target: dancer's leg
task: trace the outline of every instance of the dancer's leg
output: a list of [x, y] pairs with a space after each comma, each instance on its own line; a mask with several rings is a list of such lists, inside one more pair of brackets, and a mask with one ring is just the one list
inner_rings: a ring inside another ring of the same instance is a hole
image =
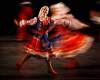
[[31, 55], [27, 53], [25, 53], [21, 55], [16, 64], [17, 69], [20, 69], [25, 62], [31, 57]]
[[50, 60], [51, 59], [45, 59], [46, 62], [48, 67], [48, 72], [54, 75], [58, 74], [57, 73], [54, 69]]

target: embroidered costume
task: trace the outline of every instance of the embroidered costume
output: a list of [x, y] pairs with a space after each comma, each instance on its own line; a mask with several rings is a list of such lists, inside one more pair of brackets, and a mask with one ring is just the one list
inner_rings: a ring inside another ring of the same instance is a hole
[[[67, 58], [68, 57], [73, 57], [79, 54], [85, 53], [91, 46], [93, 42], [93, 38], [87, 35], [85, 35], [79, 32], [73, 30], [75, 30], [79, 29], [84, 28], [89, 26], [85, 24], [75, 18], [72, 14], [68, 14], [68, 12], [71, 10], [62, 3], [57, 3], [59, 4], [52, 5], [51, 8], [51, 18], [54, 24], [54, 28], [49, 32], [48, 33], [49, 37], [46, 36], [48, 35], [44, 35], [44, 40], [45, 38], [45, 43], [44, 43], [40, 41], [43, 39], [39, 38], [34, 37], [29, 46], [30, 46], [32, 47], [27, 47], [26, 50], [29, 54], [30, 53], [34, 55], [38, 55], [37, 54], [40, 56], [45, 57], [49, 57], [50, 54], [49, 54], [47, 50], [42, 52], [41, 53], [41, 45], [44, 44], [52, 44], [50, 45], [53, 56], [58, 58], [61, 57]], [[41, 36], [41, 34], [43, 35], [41, 32], [39, 35], [38, 33], [38, 36]], [[40, 23], [38, 26], [38, 30], [39, 29], [39, 25], [41, 25]], [[41, 29], [45, 30], [44, 28]], [[46, 46], [45, 48], [47, 48]], [[39, 48], [40, 50], [38, 50]]]
[[25, 45], [25, 52], [26, 52], [22, 57], [18, 63], [17, 67], [19, 68], [29, 57], [31, 55], [37, 56], [45, 59], [46, 62], [48, 67], [48, 72], [49, 72], [54, 75], [58, 73], [53, 69], [53, 68], [52, 64], [50, 60], [51, 57], [59, 58], [63, 58], [74, 57], [79, 54], [85, 53], [91, 46], [93, 42], [93, 38], [87, 35], [85, 35], [79, 32], [73, 30], [75, 30], [79, 29], [84, 28], [89, 26], [85, 24], [76, 19], [73, 15], [67, 13], [71, 10], [62, 3], [57, 3], [59, 4], [55, 4], [50, 7], [51, 11], [51, 18], [47, 17], [48, 12], [48, 8], [49, 7], [45, 6], [40, 9], [39, 16], [32, 19], [28, 21], [28, 24], [33, 25], [34, 25], [33, 28], [35, 29], [32, 29], [33, 35], [32, 39]]

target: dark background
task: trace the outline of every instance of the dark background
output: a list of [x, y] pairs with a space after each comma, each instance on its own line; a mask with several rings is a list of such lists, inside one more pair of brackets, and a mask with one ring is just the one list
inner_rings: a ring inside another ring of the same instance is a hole
[[[31, 0], [33, 4], [32, 6], [34, 10], [36, 16], [38, 12], [38, 10], [39, 10], [41, 6], [46, 5], [50, 6], [51, 4], [56, 3], [61, 1], [65, 3], [65, 4], [71, 8], [72, 12], [75, 16], [77, 18], [83, 21], [88, 22], [89, 22], [89, 11], [94, 8], [95, 4], [96, 4], [96, 0]], [[17, 28], [16, 30], [16, 28], [13, 20], [16, 15], [18, 11], [18, 3], [19, 3], [23, 0], [1, 0], [0, 3], [0, 11], [1, 9], [0, 14], [0, 34], [1, 36], [8, 35], [15, 35], [16, 33]]]
[[[86, 52], [86, 54], [79, 55], [75, 57], [75, 59], [79, 64], [79, 66], [75, 69], [65, 69], [62, 67], [64, 62], [64, 64], [68, 62], [64, 59], [58, 60], [60, 59], [52, 59], [53, 65], [57, 72], [58, 70], [58, 74], [57, 76], [55, 75], [51, 77], [49, 75], [47, 71], [47, 66], [44, 60], [40, 59], [37, 59], [33, 57], [23, 65], [23, 68], [19, 72], [16, 68], [16, 63], [20, 56], [23, 52], [24, 50], [23, 45], [27, 44], [25, 43], [27, 42], [17, 42], [17, 41], [11, 37], [16, 35], [16, 26], [13, 21], [16, 16], [17, 13], [19, 8], [18, 7], [19, 0], [0, 0], [0, 80], [100, 80], [100, 41], [99, 39], [99, 43], [94, 43], [90, 50]], [[91, 23], [91, 24], [90, 28], [85, 29], [81, 30], [82, 32], [91, 34], [91, 35], [95, 36], [99, 33], [96, 31], [100, 31], [100, 29], [96, 27], [100, 27], [100, 24], [99, 26], [94, 24], [89, 20], [89, 14], [90, 10], [100, 10], [96, 4], [96, 0], [32, 0], [34, 12], [36, 12], [33, 14], [37, 15], [38, 11], [42, 5], [50, 5], [57, 2], [62, 1], [68, 5], [71, 9], [76, 18], [81, 19], [79, 20], [84, 21], [90, 23]], [[72, 63], [73, 65], [73, 60]], [[3, 36], [5, 37], [2, 37]]]

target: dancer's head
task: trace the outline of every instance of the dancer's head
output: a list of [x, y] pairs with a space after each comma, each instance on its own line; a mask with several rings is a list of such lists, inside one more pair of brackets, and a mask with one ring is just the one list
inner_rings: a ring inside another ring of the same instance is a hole
[[25, 14], [27, 16], [33, 16], [33, 11], [34, 11], [32, 7], [32, 2], [30, 1], [24, 1], [20, 2], [18, 6], [19, 6], [19, 10], [21, 11], [18, 11], [22, 14]]
[[22, 7], [23, 6], [32, 6], [32, 2], [30, 1], [23, 1], [19, 3], [18, 6]]
[[70, 8], [66, 6], [63, 2], [59, 2], [59, 3], [51, 5], [50, 8], [52, 14], [57, 14], [57, 15], [61, 14], [65, 14], [69, 12], [70, 10]]
[[47, 15], [49, 11], [49, 10], [48, 6], [44, 6], [40, 9], [38, 17], [47, 17]]

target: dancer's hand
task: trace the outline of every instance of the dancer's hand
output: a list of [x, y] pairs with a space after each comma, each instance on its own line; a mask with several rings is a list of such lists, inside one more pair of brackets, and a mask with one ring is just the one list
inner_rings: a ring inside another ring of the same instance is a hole
[[37, 22], [37, 18], [35, 16], [34, 18], [27, 21], [28, 26], [29, 25], [33, 25]]

